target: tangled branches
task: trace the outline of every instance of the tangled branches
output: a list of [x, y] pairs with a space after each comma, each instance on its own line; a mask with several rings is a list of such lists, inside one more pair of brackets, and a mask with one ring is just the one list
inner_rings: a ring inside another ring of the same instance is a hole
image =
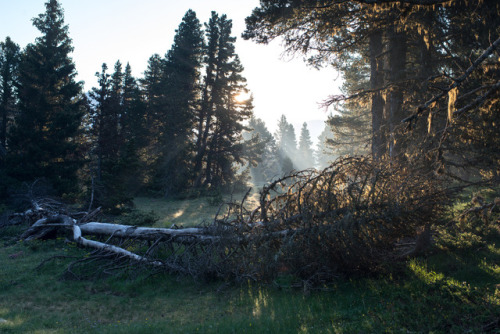
[[[331, 280], [338, 275], [379, 270], [386, 263], [418, 251], [419, 243], [412, 242], [419, 235], [428, 237], [431, 224], [437, 224], [449, 200], [450, 191], [441, 188], [440, 182], [422, 168], [376, 163], [368, 158], [345, 158], [320, 172], [310, 170], [298, 172], [275, 181], [262, 189], [260, 196], [260, 205], [256, 208], [245, 208], [245, 201], [229, 204], [228, 214], [221, 219], [216, 218], [211, 224], [195, 228], [179, 229], [150, 228], [88, 222], [82, 223], [66, 220], [60, 225], [73, 231], [72, 240], [83, 246], [99, 250], [86, 260], [79, 260], [78, 265], [103, 258], [113, 258], [115, 269], [132, 263], [203, 279], [216, 278], [220, 279], [272, 281], [281, 275], [290, 275], [309, 285], [321, 284]], [[92, 234], [101, 241], [82, 242], [83, 234]], [[414, 247], [410, 249], [402, 247], [403, 243]], [[40, 228], [41, 224], [37, 223], [31, 229]], [[57, 225], [52, 221], [47, 227]]]
[[[288, 273], [308, 281], [326, 279], [339, 273], [363, 272], [376, 270], [384, 263], [413, 253], [415, 248], [409, 250], [398, 247], [407, 238], [415, 238], [419, 232], [428, 231], [431, 225], [438, 222], [451, 194], [441, 188], [438, 181], [422, 169], [401, 167], [388, 164], [376, 163], [367, 158], [346, 158], [337, 162], [321, 172], [302, 171], [276, 181], [263, 189], [260, 200], [260, 222], [253, 220], [245, 223], [251, 230], [253, 254], [247, 251], [242, 257], [261, 268], [246, 271], [259, 272], [263, 278], [271, 278], [282, 273]], [[422, 245], [416, 242], [415, 247]]]

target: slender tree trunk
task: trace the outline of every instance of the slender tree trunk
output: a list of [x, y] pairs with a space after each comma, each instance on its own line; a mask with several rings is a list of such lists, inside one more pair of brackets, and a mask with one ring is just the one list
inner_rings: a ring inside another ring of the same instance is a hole
[[[371, 109], [372, 117], [372, 156], [377, 160], [386, 154], [387, 131], [384, 116], [384, 101], [381, 91], [372, 93]], [[370, 62], [371, 71], [370, 82], [370, 88], [373, 90], [380, 89], [383, 85], [384, 78], [383, 73], [383, 63], [382, 54], [383, 50], [382, 37], [382, 31], [378, 30], [371, 35], [369, 40]]]
[[[198, 147], [195, 163], [194, 174], [196, 178], [194, 184], [194, 188], [199, 188], [202, 184], [203, 173], [202, 166], [203, 159], [207, 152], [208, 140], [213, 120], [214, 113], [215, 95], [218, 94], [216, 87], [219, 80], [219, 64], [217, 64], [215, 71], [215, 76], [212, 80], [213, 74], [209, 77], [207, 77], [207, 82], [204, 90], [202, 108], [202, 112], [201, 114], [205, 116], [205, 119], [200, 119], [199, 128], [200, 131], [198, 141]], [[212, 66], [212, 71], [214, 71], [214, 66]], [[211, 91], [209, 93], [209, 87]], [[203, 124], [205, 125], [203, 129]]]
[[[194, 184], [194, 188], [200, 188], [203, 174], [202, 169], [203, 158], [205, 157], [207, 149], [208, 141], [209, 130], [212, 125], [211, 122], [212, 116], [212, 112], [208, 111], [205, 121], [201, 120], [200, 121], [199, 129], [203, 130], [198, 139], [197, 152], [195, 159], [194, 174], [196, 178]], [[203, 123], [206, 125], [203, 128]]]
[[213, 100], [209, 92], [209, 87], [214, 87], [212, 76], [213, 66], [210, 66], [207, 70], [207, 76], [202, 99], [201, 109], [199, 114], [198, 127], [198, 135], [196, 145], [197, 152], [195, 158], [194, 173], [195, 179], [194, 184], [194, 188], [198, 188], [201, 186], [202, 174], [202, 165], [206, 150], [209, 131], [211, 126], [211, 122], [213, 110]]
[[214, 161], [214, 156], [215, 144], [217, 140], [217, 130], [211, 140], [209, 147], [209, 149], [207, 152], [207, 165], [205, 171], [205, 178], [204, 185], [207, 186], [212, 182], [212, 169]]
[[0, 132], [0, 145], [4, 148], [6, 149], [6, 142], [7, 122], [7, 108], [3, 105], [0, 106], [0, 111], [2, 116]]
[[403, 109], [404, 93], [403, 81], [405, 77], [405, 72], [407, 45], [406, 33], [396, 31], [393, 26], [388, 29], [389, 49], [389, 67], [390, 65], [389, 79], [392, 86], [389, 96], [389, 115], [388, 113], [390, 130], [389, 147], [389, 156], [393, 159], [400, 157], [404, 147], [402, 138], [400, 131], [401, 122], [404, 118]]

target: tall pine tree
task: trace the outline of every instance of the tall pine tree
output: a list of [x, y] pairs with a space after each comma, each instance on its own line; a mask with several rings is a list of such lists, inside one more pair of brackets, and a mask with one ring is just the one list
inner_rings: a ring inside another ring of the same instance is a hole
[[250, 130], [246, 138], [248, 142], [257, 142], [258, 149], [255, 155], [258, 155], [256, 161], [256, 166], [252, 165], [250, 169], [251, 174], [254, 185], [260, 187], [266, 183], [271, 181], [276, 178], [281, 176], [281, 167], [277, 158], [279, 154], [274, 137], [269, 131], [264, 121], [258, 118], [252, 117], [249, 122], [249, 126]]
[[324, 127], [324, 128], [320, 135], [318, 136], [318, 140], [315, 152], [316, 154], [316, 158], [317, 166], [320, 170], [325, 168], [329, 166], [337, 157], [334, 152], [330, 143], [335, 137], [333, 132], [327, 120]]
[[122, 144], [120, 148], [120, 159], [124, 176], [122, 182], [130, 195], [134, 195], [140, 190], [143, 185], [143, 176], [142, 178], [144, 164], [141, 160], [141, 155], [146, 144], [147, 133], [145, 127], [145, 106], [141, 92], [136, 79], [132, 75], [132, 71], [131, 66], [127, 63], [123, 77], [122, 98], [122, 104], [120, 118], [120, 136], [122, 139]]
[[275, 134], [276, 141], [279, 155], [278, 156], [279, 162], [281, 166], [282, 174], [289, 174], [292, 170], [297, 169], [296, 161], [297, 151], [297, 146], [295, 130], [292, 124], [288, 122], [286, 116], [282, 115], [278, 122], [278, 127]]
[[310, 135], [309, 129], [307, 128], [307, 124], [308, 123], [304, 122], [300, 134], [298, 148], [298, 158], [297, 165], [299, 169], [314, 168], [315, 164], [314, 157], [314, 151], [312, 147], [312, 141]]
[[200, 90], [199, 83], [203, 50], [203, 36], [200, 23], [194, 11], [188, 10], [176, 32], [173, 45], [166, 55], [162, 81], [163, 91], [163, 114], [161, 124], [162, 131], [159, 140], [159, 157], [157, 161], [155, 181], [165, 195], [177, 194], [188, 187], [191, 175], [192, 147], [192, 140], [195, 111], [198, 107]]
[[204, 79], [201, 104], [196, 116], [197, 131], [196, 136], [196, 152], [194, 170], [194, 187], [213, 187], [218, 188], [230, 185], [235, 179], [238, 167], [245, 164], [244, 141], [242, 134], [245, 129], [244, 121], [251, 117], [253, 108], [251, 100], [238, 102], [235, 97], [246, 89], [246, 79], [242, 76], [243, 68], [235, 51], [235, 37], [231, 36], [232, 22], [226, 15], [220, 15], [212, 11], [212, 16], [206, 27], [207, 42], [205, 59], [206, 69], [206, 74]]
[[18, 73], [20, 57], [20, 47], [12, 41], [8, 36], [4, 42], [0, 42], [0, 151], [2, 156], [6, 153], [7, 147], [7, 137], [8, 129], [14, 115], [14, 113], [17, 108], [17, 89]]
[[63, 11], [57, 0], [50, 0], [45, 4], [46, 12], [33, 19], [33, 24], [42, 34], [35, 43], [27, 46], [21, 60], [19, 79], [19, 112], [15, 120], [15, 126], [12, 131], [9, 160], [11, 164], [10, 174], [21, 181], [32, 181], [38, 178], [45, 178], [54, 186], [58, 193], [75, 191], [77, 184], [77, 171], [81, 163], [76, 139], [83, 114], [81, 92], [81, 83], [75, 81], [76, 71], [70, 54], [73, 50], [72, 42], [68, 35], [68, 27], [64, 23]]
[[144, 140], [144, 148], [141, 156], [144, 166], [144, 177], [147, 188], [154, 188], [158, 190], [155, 183], [159, 163], [160, 147], [159, 138], [160, 138], [163, 125], [163, 109], [164, 91], [163, 82], [164, 73], [163, 75], [164, 66], [162, 56], [155, 54], [148, 59], [148, 65], [143, 78], [139, 81], [143, 96], [143, 101], [145, 105], [144, 116], [144, 126], [147, 131]]

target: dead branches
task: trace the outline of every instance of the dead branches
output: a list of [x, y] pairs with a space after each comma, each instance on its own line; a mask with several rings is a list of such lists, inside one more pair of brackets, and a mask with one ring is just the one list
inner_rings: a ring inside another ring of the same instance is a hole
[[[447, 95], [451, 91], [461, 86], [476, 69], [496, 50], [500, 47], [500, 38], [498, 38], [482, 53], [460, 77], [453, 80], [455, 82], [445, 89], [439, 94], [435, 96], [418, 107], [416, 112], [402, 120], [401, 123], [412, 123], [436, 102]], [[467, 106], [455, 112], [457, 115], [483, 104], [486, 99], [500, 88], [498, 83], [495, 83], [485, 95], [478, 98]]]
[[85, 217], [79, 221], [68, 215], [54, 215], [40, 219], [23, 234], [23, 239], [44, 238], [62, 234], [79, 246], [95, 250], [92, 254], [71, 264], [68, 268], [71, 277], [82, 277], [75, 268], [98, 264], [94, 272], [102, 274], [137, 266], [206, 279], [256, 280], [271, 281], [280, 275], [293, 275], [309, 285], [320, 284], [335, 278], [342, 273], [364, 272], [378, 270], [387, 262], [400, 258], [402, 250], [395, 245], [406, 238], [414, 238], [420, 230], [427, 229], [436, 222], [448, 200], [448, 192], [441, 189], [437, 180], [417, 169], [374, 162], [367, 158], [346, 158], [319, 172], [311, 170], [301, 171], [277, 180], [263, 188], [260, 197], [260, 206], [251, 210], [245, 207], [245, 202], [231, 204], [227, 215], [204, 226], [179, 229], [141, 227], [88, 221]]

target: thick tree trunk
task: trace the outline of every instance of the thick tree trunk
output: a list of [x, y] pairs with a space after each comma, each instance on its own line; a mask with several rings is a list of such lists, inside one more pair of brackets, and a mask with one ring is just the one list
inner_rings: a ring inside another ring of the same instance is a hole
[[165, 263], [149, 257], [147, 253], [143, 256], [135, 253], [126, 249], [109, 243], [92, 240], [83, 237], [84, 234], [95, 236], [105, 236], [109, 239], [113, 238], [120, 238], [134, 240], [154, 241], [153, 245], [157, 245], [160, 241], [171, 242], [181, 245], [195, 245], [199, 246], [208, 245], [220, 240], [219, 236], [206, 235], [205, 230], [201, 228], [169, 229], [167, 228], [149, 228], [124, 225], [93, 222], [80, 225], [77, 225], [75, 220], [68, 216], [64, 215], [56, 215], [46, 218], [40, 219], [31, 226], [21, 237], [22, 240], [30, 241], [36, 239], [44, 239], [54, 237], [60, 230], [71, 230], [71, 240], [81, 246], [96, 249], [115, 256], [158, 267], [168, 267], [172, 269], [172, 263]]

